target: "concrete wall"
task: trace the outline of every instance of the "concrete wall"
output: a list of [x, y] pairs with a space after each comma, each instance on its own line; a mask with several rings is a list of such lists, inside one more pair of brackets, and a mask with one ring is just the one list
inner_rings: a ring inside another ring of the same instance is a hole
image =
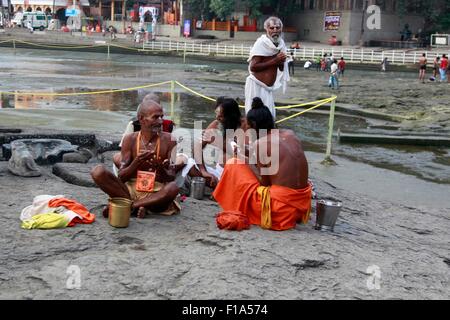
[[[157, 36], [174, 37], [179, 37], [180, 35], [180, 26], [174, 25], [164, 25], [158, 24], [156, 30], [157, 28]], [[106, 21], [107, 28], [108, 27], [112, 25], [118, 30], [118, 32], [122, 32], [123, 26], [123, 22], [121, 21]], [[139, 27], [139, 22], [126, 22], [125, 27], [131, 24], [136, 31]]]
[[292, 18], [288, 21], [289, 25], [295, 26], [297, 28], [299, 40], [316, 41], [322, 43], [327, 43], [331, 36], [334, 35], [344, 44], [348, 44], [350, 40], [349, 37], [349, 30], [351, 23], [351, 12], [342, 12], [341, 21], [341, 25], [338, 31], [324, 31], [324, 11], [316, 11], [312, 12], [310, 11], [307, 13], [303, 13], [296, 15], [296, 17]]
[[[405, 23], [409, 24], [409, 29], [413, 34], [417, 33], [418, 29], [423, 29], [424, 23], [424, 19], [419, 16], [407, 16], [401, 20], [397, 15], [391, 14], [386, 14], [382, 13], [381, 18], [381, 30], [368, 30], [366, 24], [364, 27], [364, 32], [363, 41], [367, 42], [371, 40], [385, 40], [400, 41], [401, 37], [400, 33], [404, 28]], [[351, 18], [350, 35], [349, 33], [350, 44], [357, 44], [360, 38], [362, 13], [353, 13]]]
[[[253, 41], [257, 39], [263, 32], [244, 32], [240, 31], [236, 32], [234, 38], [230, 38], [230, 34], [229, 31], [222, 31], [200, 30], [194, 30], [190, 37], [196, 37], [200, 35], [211, 35], [218, 39], [231, 39], [243, 41]], [[176, 25], [165, 25], [157, 24], [157, 36], [164, 37], [180, 37], [180, 26]], [[121, 33], [124, 24], [120, 21], [106, 21], [107, 27], [114, 26]], [[284, 40], [287, 42], [291, 42], [297, 39], [297, 33], [284, 33]], [[139, 26], [139, 22], [132, 22], [131, 24], [134, 29], [137, 30]], [[130, 22], [126, 22], [126, 26], [130, 25]]]
[[[322, 43], [327, 43], [328, 39], [333, 35], [345, 45], [357, 45], [359, 42], [361, 31], [362, 12], [342, 11], [341, 21], [341, 25], [338, 31], [323, 31], [324, 17], [324, 11], [309, 11], [306, 13], [301, 13], [292, 18], [288, 21], [289, 25], [293, 25], [297, 28], [299, 40], [316, 41]], [[382, 13], [381, 18], [381, 30], [368, 30], [365, 22], [365, 30], [363, 40], [366, 42], [372, 40], [400, 40], [400, 33], [403, 29], [405, 24], [408, 23], [411, 31], [415, 34], [421, 28], [423, 28], [424, 20], [419, 16], [408, 16], [401, 20], [397, 15]], [[368, 18], [366, 14], [365, 20]]]
[[[230, 38], [230, 34], [229, 31], [221, 31], [201, 30], [195, 30], [193, 34], [194, 38], [200, 35], [210, 35], [214, 36], [218, 39], [231, 39], [243, 41], [254, 41], [260, 36], [265, 33], [263, 31], [257, 32], [247, 32], [239, 31], [234, 33], [234, 38]], [[287, 43], [293, 41], [297, 39], [297, 33], [284, 33], [284, 39]]]

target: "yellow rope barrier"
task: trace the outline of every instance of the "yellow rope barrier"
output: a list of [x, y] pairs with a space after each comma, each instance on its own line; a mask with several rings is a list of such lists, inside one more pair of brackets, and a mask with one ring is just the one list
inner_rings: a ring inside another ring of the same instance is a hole
[[38, 47], [46, 48], [50, 48], [55, 49], [53, 48], [70, 49], [89, 48], [102, 47], [107, 46], [121, 48], [136, 51], [142, 51], [142, 49], [133, 47], [131, 47], [115, 44], [109, 43], [111, 44], [98, 44], [79, 46], [70, 46], [50, 45], [46, 45], [25, 41], [21, 40], [11, 39], [12, 40], [8, 40], [0, 42], [1, 43], [9, 42], [14, 41], [17, 43], [20, 43]]
[[[310, 102], [300, 104], [283, 106], [276, 106], [275, 109], [281, 109], [279, 110], [288, 109], [305, 106], [318, 104], [324, 102], [326, 103], [332, 101], [332, 100], [338, 98], [335, 96], [331, 98], [327, 98]], [[208, 100], [211, 101], [216, 101], [216, 99], [211, 98], [197, 92], [181, 84], [180, 82], [176, 81], [177, 84], [184, 89], [198, 96]], [[241, 108], [245, 108], [245, 106], [241, 105], [238, 106]]]
[[326, 99], [318, 100], [314, 101], [300, 104], [294, 105], [280, 106], [276, 106], [275, 109], [283, 110], [284, 109], [289, 109], [293, 108], [306, 106], [309, 105], [313, 105], [326, 101], [326, 102], [331, 101], [329, 100], [333, 98], [324, 98]]
[[131, 50], [138, 51], [142, 51], [142, 49], [138, 48], [124, 46], [116, 44], [110, 44], [111, 47], [115, 47]]
[[20, 40], [16, 40], [15, 39], [16, 43], [21, 43], [39, 47], [48, 48], [58, 48], [67, 49], [86, 48], [91, 48], [95, 47], [104, 46], [104, 44], [99, 45], [95, 45], [77, 46], [64, 46], [54, 45], [56, 46], [43, 45], [25, 41]]
[[109, 93], [119, 92], [132, 91], [140, 89], [147, 88], [164, 85], [167, 84], [171, 83], [171, 81], [166, 81], [161, 83], [139, 86], [130, 88], [120, 89], [114, 89], [98, 91], [90, 92], [86, 92], [64, 93], [54, 93], [42, 92], [44, 93], [38, 92], [6, 92], [0, 91], [0, 94], [11, 95], [23, 95], [46, 96], [66, 96], [85, 95], [89, 95]]
[[176, 84], [177, 84], [181, 87], [190, 92], [194, 94], [210, 101], [216, 102], [215, 101], [217, 100], [212, 98], [211, 98], [197, 92], [181, 84], [180, 82], [176, 81], [175, 80]]
[[[164, 85], [172, 82], [170, 81], [166, 81], [159, 83], [140, 86], [122, 89], [114, 89], [89, 92], [60, 93], [38, 92], [8, 92], [0, 91], [0, 94], [9, 95], [25, 95], [48, 96], [65, 96], [88, 95], [111, 93], [130, 91]], [[275, 109], [288, 109], [316, 104], [314, 106], [290, 116], [277, 121], [276, 123], [280, 123], [317, 108], [336, 99], [338, 97], [334, 96], [333, 97], [300, 104], [283, 106], [276, 106]], [[43, 45], [25, 41], [13, 39], [15, 40], [8, 40], [0, 42], [0, 43], [4, 43], [12, 41], [16, 41], [16, 42], [40, 47], [49, 48], [76, 49], [77, 48], [89, 48], [105, 46], [115, 47], [137, 51], [142, 51], [141, 49], [114, 44], [101, 44], [81, 46], [53, 46]], [[193, 94], [210, 101], [215, 102], [216, 99], [211, 98], [185, 86], [179, 82], [175, 81], [176, 84], [187, 91]], [[245, 108], [242, 104], [238, 107]]]
[[277, 124], [286, 121], [290, 119], [301, 115], [302, 114], [315, 109], [325, 104], [334, 100], [335, 100], [334, 96], [333, 98], [329, 98], [329, 99], [323, 102], [312, 107], [302, 111], [295, 114], [279, 120], [275, 122]]

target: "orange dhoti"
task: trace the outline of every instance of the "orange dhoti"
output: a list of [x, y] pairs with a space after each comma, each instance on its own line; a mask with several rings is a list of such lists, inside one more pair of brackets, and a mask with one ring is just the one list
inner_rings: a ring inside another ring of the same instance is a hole
[[[311, 196], [312, 188], [310, 184], [305, 189], [293, 189], [286, 187], [277, 185], [273, 185], [267, 188], [261, 187], [259, 181], [248, 165], [239, 160], [234, 158], [229, 160], [226, 165], [219, 183], [214, 191], [213, 195], [224, 211], [240, 211], [248, 216], [250, 223], [274, 230], [287, 230], [295, 227], [297, 222], [306, 223], [309, 219], [311, 204]], [[264, 203], [264, 198], [270, 200], [268, 203]], [[263, 211], [262, 207], [263, 202], [265, 208]]]

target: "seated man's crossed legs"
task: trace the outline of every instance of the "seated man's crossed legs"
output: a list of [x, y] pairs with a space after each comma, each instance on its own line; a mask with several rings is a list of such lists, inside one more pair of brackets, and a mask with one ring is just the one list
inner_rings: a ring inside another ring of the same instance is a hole
[[[98, 165], [91, 170], [91, 175], [95, 183], [99, 186], [101, 190], [108, 194], [110, 198], [118, 197], [125, 198], [132, 200], [132, 211], [136, 214], [138, 218], [144, 218], [147, 210], [157, 213], [163, 212], [167, 210], [172, 206], [178, 194], [179, 189], [175, 182], [170, 182], [163, 185], [157, 192], [141, 194], [129, 189], [132, 184], [130, 183], [124, 183], [111, 172], [102, 165]], [[103, 211], [103, 216], [108, 217], [108, 206]]]

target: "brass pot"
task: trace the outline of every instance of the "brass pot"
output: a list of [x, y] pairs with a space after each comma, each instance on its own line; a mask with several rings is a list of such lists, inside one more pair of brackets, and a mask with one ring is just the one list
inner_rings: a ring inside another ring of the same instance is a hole
[[118, 197], [114, 198], [109, 198], [109, 213], [108, 217], [110, 225], [117, 228], [123, 228], [128, 227], [131, 212], [131, 208], [132, 200], [125, 198]]

